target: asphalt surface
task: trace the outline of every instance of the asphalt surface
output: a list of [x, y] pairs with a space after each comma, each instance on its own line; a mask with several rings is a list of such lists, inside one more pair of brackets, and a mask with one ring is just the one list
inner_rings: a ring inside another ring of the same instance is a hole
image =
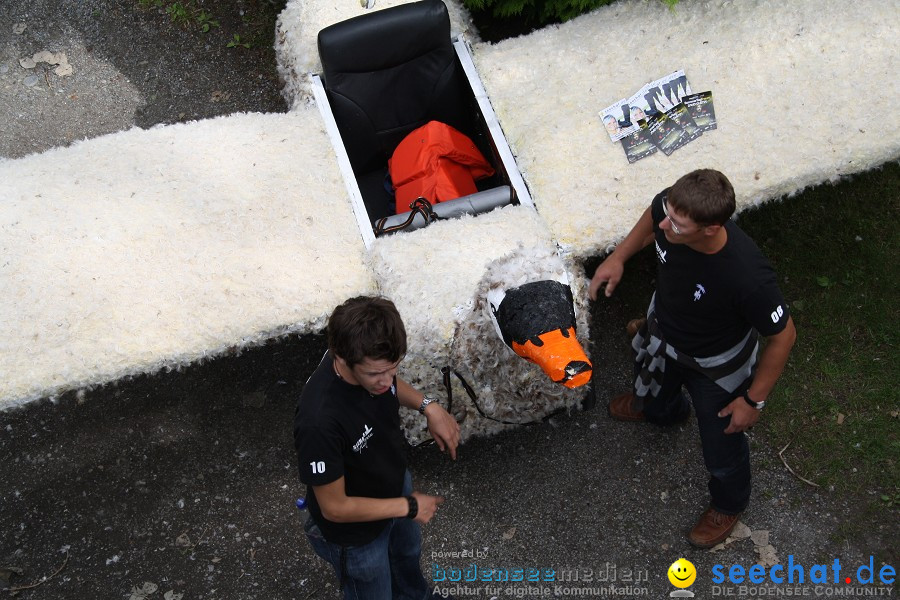
[[[322, 336], [296, 336], [176, 372], [154, 374], [35, 403], [0, 415], [0, 593], [25, 598], [303, 599], [339, 597], [331, 572], [308, 549], [294, 502], [304, 491], [297, 479], [290, 427], [297, 395], [325, 348]], [[863, 502], [807, 485], [787, 471], [776, 449], [765, 444], [765, 421], [751, 435], [755, 484], [752, 504], [742, 520], [754, 534], [714, 553], [691, 549], [683, 535], [706, 505], [706, 480], [694, 421], [669, 429], [613, 422], [606, 416], [606, 400], [627, 386], [628, 358], [624, 322], [639, 314], [650, 288], [650, 262], [639, 260], [613, 300], [595, 304], [591, 318], [597, 406], [463, 445], [455, 463], [429, 445], [409, 453], [417, 489], [447, 497], [436, 518], [424, 528], [423, 569], [458, 598], [539, 598], [624, 595], [662, 597], [674, 590], [665, 572], [682, 555], [696, 566], [695, 595], [774, 595], [773, 583], [713, 583], [713, 566], [789, 563], [804, 566], [806, 579], [792, 595], [824, 595], [840, 586], [810, 582], [811, 566], [840, 564], [857, 589], [857, 566], [896, 560], [897, 523], [874, 522], [859, 508]], [[0, 21], [0, 156], [12, 158], [135, 126], [145, 127], [242, 111], [285, 111], [270, 48], [226, 48], [226, 42], [258, 3], [229, 1], [216, 4], [222, 31], [214, 37], [174, 26], [166, 15], [128, 0], [65, 2], [3, 0]], [[62, 76], [46, 61], [28, 69], [19, 62], [43, 50], [64, 54], [74, 73]], [[522, 569], [522, 581], [483, 581], [489, 568]]]

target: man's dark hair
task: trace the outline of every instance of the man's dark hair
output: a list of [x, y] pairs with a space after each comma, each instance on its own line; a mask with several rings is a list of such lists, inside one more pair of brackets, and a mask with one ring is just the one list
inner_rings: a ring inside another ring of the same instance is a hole
[[668, 204], [674, 209], [688, 217], [701, 226], [714, 225], [722, 225], [730, 219], [735, 210], [735, 195], [732, 185], [725, 175], [716, 170], [708, 169], [699, 169], [680, 177], [670, 189], [667, 195]]
[[403, 322], [394, 304], [386, 298], [359, 296], [347, 300], [336, 308], [330, 316], [327, 327], [328, 346], [332, 354], [344, 359], [350, 367], [360, 363], [366, 358], [373, 360], [386, 360], [392, 363], [398, 362], [405, 355], [407, 348], [407, 337]]

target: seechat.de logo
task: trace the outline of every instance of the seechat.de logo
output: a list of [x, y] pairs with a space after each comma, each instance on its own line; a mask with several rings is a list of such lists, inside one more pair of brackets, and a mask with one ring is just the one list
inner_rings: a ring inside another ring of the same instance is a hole
[[837, 557], [832, 564], [814, 564], [809, 567], [794, 561], [794, 555], [789, 555], [787, 565], [775, 564], [767, 569], [758, 563], [746, 569], [741, 564], [734, 564], [729, 567], [719, 564], [712, 566], [712, 583], [719, 584], [726, 582], [733, 584], [747, 583], [752, 584], [802, 584], [806, 583], [840, 585], [892, 585], [896, 577], [896, 569], [890, 565], [884, 565], [879, 568], [874, 565], [874, 556], [870, 556], [868, 562], [855, 568], [851, 567], [845, 569]]

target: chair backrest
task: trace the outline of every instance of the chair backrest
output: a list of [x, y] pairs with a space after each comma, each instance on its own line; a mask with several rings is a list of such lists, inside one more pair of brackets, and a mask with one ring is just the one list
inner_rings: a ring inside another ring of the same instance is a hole
[[424, 0], [372, 12], [327, 27], [318, 33], [318, 47], [323, 69], [323, 80], [333, 112], [354, 170], [357, 174], [383, 167], [396, 146], [409, 132], [431, 120], [442, 121], [464, 132], [471, 128], [466, 122], [464, 98], [462, 94], [464, 75], [457, 65], [455, 52], [450, 39], [450, 23], [447, 9], [441, 0]]

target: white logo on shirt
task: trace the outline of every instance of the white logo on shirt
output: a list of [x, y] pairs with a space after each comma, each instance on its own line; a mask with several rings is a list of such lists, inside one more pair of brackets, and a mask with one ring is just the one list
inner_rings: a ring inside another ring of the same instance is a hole
[[368, 425], [364, 425], [364, 430], [362, 435], [359, 440], [355, 443], [353, 447], [353, 451], [359, 453], [365, 448], [366, 448], [369, 440], [372, 437], [374, 429], [369, 427]]
[[657, 254], [658, 258], [662, 263], [666, 263], [666, 257], [667, 251], [663, 251], [660, 247], [658, 241], [656, 241], [655, 244]]
[[700, 283], [696, 284], [696, 289], [693, 295], [694, 299], [694, 301], [698, 301], [701, 299], [702, 295], [706, 293], [705, 289]]
[[770, 316], [773, 323], [777, 323], [783, 315], [784, 313], [783, 307], [779, 304], [776, 309], [772, 312]]

